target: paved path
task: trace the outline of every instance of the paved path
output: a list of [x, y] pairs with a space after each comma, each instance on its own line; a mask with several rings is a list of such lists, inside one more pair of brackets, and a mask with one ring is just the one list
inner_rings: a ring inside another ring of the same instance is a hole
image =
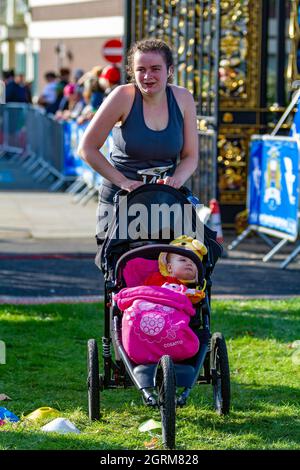
[[85, 206], [78, 204], [74, 204], [71, 195], [65, 193], [31, 192], [2, 191], [0, 194], [0, 239], [7, 241], [18, 238], [25, 239], [32, 238], [37, 240], [50, 239], [71, 239], [75, 238], [92, 239], [95, 230], [96, 208], [96, 203], [93, 202]]
[[[73, 203], [70, 195], [63, 193], [1, 191], [0, 196], [0, 302], [24, 302], [24, 296], [36, 302], [38, 298], [47, 301], [59, 301], [63, 297], [66, 302], [71, 301], [73, 297], [86, 301], [98, 300], [103, 292], [103, 276], [94, 264], [95, 243], [94, 236], [96, 201], [91, 201], [85, 206]], [[291, 243], [270, 261], [263, 264], [262, 257], [269, 249], [258, 236], [253, 236], [242, 242], [237, 251], [229, 252], [227, 258], [223, 258], [217, 263], [213, 276], [213, 297], [234, 298], [252, 297], [250, 298], [300, 296], [300, 256], [284, 270], [279, 268], [280, 261], [294, 248]], [[225, 232], [225, 247], [234, 238], [235, 234]]]

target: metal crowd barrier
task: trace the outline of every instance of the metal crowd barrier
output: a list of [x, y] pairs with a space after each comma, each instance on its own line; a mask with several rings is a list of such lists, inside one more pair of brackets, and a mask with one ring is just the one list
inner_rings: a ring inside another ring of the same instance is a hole
[[64, 177], [62, 171], [63, 163], [63, 131], [62, 126], [51, 117], [45, 113], [43, 109], [31, 105], [19, 103], [8, 103], [0, 106], [0, 128], [1, 130], [0, 157], [6, 156], [12, 158], [17, 158], [28, 172], [36, 179], [42, 175], [47, 177], [51, 175], [53, 181]]
[[[36, 106], [19, 103], [0, 104], [0, 158], [5, 156], [13, 159], [17, 159], [25, 170], [38, 182], [50, 180], [49, 191], [65, 190], [73, 195], [73, 201], [85, 204], [97, 193], [102, 178], [80, 159], [77, 152], [79, 141], [87, 125], [78, 126], [74, 121], [64, 123], [56, 121], [52, 115], [47, 115], [43, 109]], [[109, 155], [110, 137], [102, 149], [105, 155]]]
[[9, 104], [0, 104], [0, 124], [1, 128], [0, 149], [0, 157], [7, 153], [18, 154], [22, 154], [26, 145], [26, 123], [27, 107], [14, 103]]
[[4, 81], [2, 80], [0, 80], [0, 104], [5, 104], [6, 100], [5, 85]]
[[25, 168], [31, 173], [34, 179], [40, 182], [45, 180], [50, 177], [51, 183], [49, 190], [59, 189], [66, 180], [63, 170], [63, 144], [64, 140], [63, 131], [61, 124], [54, 120], [53, 116], [46, 114], [38, 108], [32, 106], [28, 108], [27, 119], [27, 145], [25, 151], [25, 155], [28, 159], [24, 164]]

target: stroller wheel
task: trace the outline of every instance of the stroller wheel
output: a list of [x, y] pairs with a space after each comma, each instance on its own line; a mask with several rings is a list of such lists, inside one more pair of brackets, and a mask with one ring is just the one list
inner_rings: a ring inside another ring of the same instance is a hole
[[213, 333], [211, 341], [211, 349], [210, 364], [212, 376], [213, 394], [215, 408], [218, 414], [224, 415], [229, 413], [230, 405], [230, 374], [228, 357], [226, 344], [224, 336], [220, 333]]
[[87, 346], [87, 361], [88, 377], [87, 381], [88, 387], [88, 411], [90, 420], [99, 420], [100, 416], [100, 385], [99, 372], [98, 351], [97, 342], [93, 339], [89, 339]]
[[160, 359], [157, 367], [155, 380], [158, 396], [158, 402], [159, 404], [162, 422], [162, 437], [163, 443], [166, 448], [173, 449], [175, 448], [175, 433], [176, 411], [176, 395], [175, 372], [173, 362], [170, 356], [166, 355]]

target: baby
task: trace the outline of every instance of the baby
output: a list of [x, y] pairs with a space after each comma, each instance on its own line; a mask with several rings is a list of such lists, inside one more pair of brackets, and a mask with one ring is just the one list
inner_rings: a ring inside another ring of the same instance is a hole
[[152, 274], [145, 280], [145, 285], [156, 285], [160, 286], [167, 282], [180, 284], [193, 283], [197, 282], [197, 268], [194, 262], [188, 258], [174, 253], [161, 253], [159, 257], [159, 267], [160, 271]]
[[[191, 317], [195, 316], [197, 311], [192, 304], [198, 304], [205, 296], [205, 285], [197, 286], [203, 280], [198, 278], [198, 270], [196, 264], [187, 257], [180, 254], [162, 252], [159, 256], [158, 263], [159, 271], [151, 274], [145, 281], [143, 285], [123, 289], [113, 296], [120, 310], [123, 311], [122, 324], [122, 344], [130, 359], [137, 364], [156, 363], [163, 355], [168, 354], [177, 363], [194, 356], [199, 351], [199, 339], [196, 333], [190, 326]], [[207, 251], [205, 246], [199, 241], [187, 236], [182, 236], [171, 242], [171, 245], [191, 250], [202, 260]]]
[[[190, 297], [193, 303], [200, 301], [204, 296], [203, 288], [201, 289], [176, 288], [176, 285], [181, 285], [185, 286], [192, 285], [197, 285], [198, 281], [198, 271], [195, 263], [185, 256], [173, 253], [161, 253], [158, 260], [159, 268], [159, 272], [153, 273], [146, 279], [144, 284], [150, 286], [160, 286], [170, 288], [174, 290], [180, 291]], [[170, 245], [184, 248], [185, 249], [192, 250], [200, 259], [202, 262], [203, 256], [207, 254], [207, 250], [203, 243], [198, 240], [183, 235], [170, 243]]]

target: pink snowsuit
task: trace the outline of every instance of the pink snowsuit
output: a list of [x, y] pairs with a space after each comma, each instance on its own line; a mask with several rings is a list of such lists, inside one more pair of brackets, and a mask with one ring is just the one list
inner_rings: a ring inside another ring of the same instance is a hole
[[199, 348], [199, 340], [197, 336], [189, 326], [190, 317], [196, 314], [190, 300], [181, 293], [158, 286], [137, 286], [123, 289], [113, 297], [123, 312], [122, 325], [122, 342], [125, 350], [132, 361], [138, 364], [156, 363], [164, 354], [170, 355], [175, 362], [180, 362], [195, 355]]

